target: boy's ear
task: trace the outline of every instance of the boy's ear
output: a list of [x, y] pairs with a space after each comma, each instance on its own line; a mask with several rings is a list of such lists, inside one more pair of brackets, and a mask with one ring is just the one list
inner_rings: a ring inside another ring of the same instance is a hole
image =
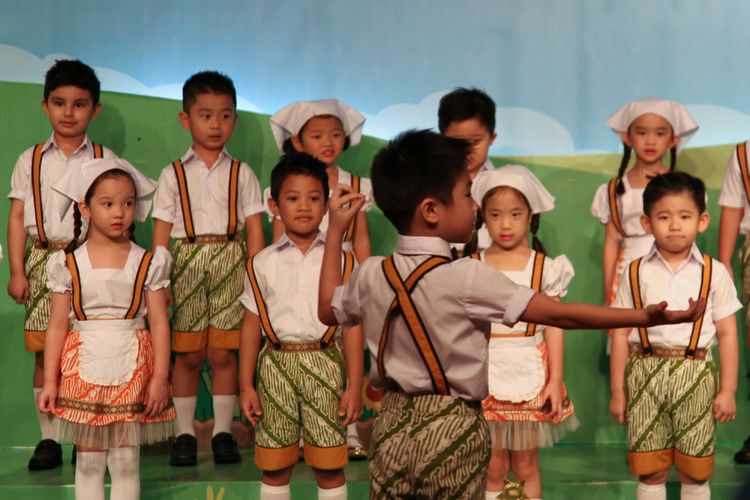
[[300, 152], [304, 152], [304, 150], [302, 142], [299, 136], [300, 135], [295, 135], [291, 137], [291, 141], [292, 145], [296, 151]]
[[710, 222], [710, 214], [707, 212], [703, 212], [699, 217], [698, 231], [699, 233], [703, 233], [709, 226]]
[[493, 132], [490, 137], [489, 145], [491, 146], [493, 144], [497, 137], [497, 132]]
[[93, 109], [93, 113], [91, 117], [91, 121], [92, 120], [96, 119], [101, 110], [101, 106], [102, 107], [101, 103], [97, 103], [94, 107]]
[[49, 111], [47, 102], [43, 99], [41, 102], [42, 107], [45, 115], [48, 119], [49, 117]]
[[428, 197], [423, 199], [418, 206], [416, 211], [420, 218], [430, 225], [434, 225], [439, 222], [438, 205], [439, 203], [435, 198]]
[[180, 123], [184, 129], [189, 131], [190, 130], [190, 126], [188, 113], [184, 112], [185, 111], [180, 111], [178, 115]]
[[268, 206], [272, 213], [273, 213], [274, 217], [280, 217], [278, 204], [277, 203], [274, 199], [269, 197], [268, 202]]
[[626, 130], [622, 132], [620, 132], [620, 136], [621, 142], [628, 146], [628, 147], [632, 147], [629, 136]]
[[643, 214], [640, 218], [641, 225], [644, 230], [647, 234], [652, 234], [651, 226], [649, 217], [647, 215]]

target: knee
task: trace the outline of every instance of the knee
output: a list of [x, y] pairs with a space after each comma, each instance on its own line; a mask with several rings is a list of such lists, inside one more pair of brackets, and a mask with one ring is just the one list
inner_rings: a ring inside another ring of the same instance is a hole
[[207, 356], [212, 369], [213, 370], [225, 370], [232, 369], [235, 364], [235, 352], [228, 350], [209, 347], [207, 351]]
[[639, 481], [643, 482], [643, 483], [652, 485], [665, 483], [667, 481], [669, 469], [646, 475], [639, 476]]
[[186, 353], [180, 353], [176, 355], [175, 364], [175, 369], [181, 369], [192, 372], [195, 371], [199, 371], [205, 358], [205, 353], [201, 351]]
[[507, 450], [502, 450], [492, 449], [488, 469], [488, 480], [494, 482], [501, 481], [508, 476], [510, 469], [510, 462], [509, 455]]
[[289, 484], [291, 476], [292, 470], [292, 466], [287, 468], [275, 471], [263, 471], [262, 478], [262, 482], [270, 486], [283, 486]]
[[346, 482], [344, 473], [342, 469], [327, 470], [317, 469], [313, 469], [318, 486], [323, 489], [329, 489], [341, 486]]
[[535, 449], [533, 452], [513, 452], [511, 455], [511, 465], [514, 475], [519, 479], [526, 479], [534, 476], [539, 473], [538, 466], [538, 455]]

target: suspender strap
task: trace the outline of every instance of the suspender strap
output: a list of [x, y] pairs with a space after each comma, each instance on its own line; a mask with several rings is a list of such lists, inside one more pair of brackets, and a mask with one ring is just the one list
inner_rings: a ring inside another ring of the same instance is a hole
[[[347, 229], [344, 235], [343, 240], [345, 242], [352, 241], [356, 225], [357, 215], [355, 215]], [[359, 194], [360, 192], [360, 177], [351, 173], [351, 186], [354, 193]]]
[[192, 243], [195, 242], [195, 234], [192, 217], [190, 201], [185, 171], [181, 161], [178, 159], [172, 163], [173, 168], [176, 176], [183, 218], [184, 225], [188, 241]]
[[[704, 261], [703, 272], [702, 272], [699, 298], [707, 299], [709, 294], [712, 275], [712, 260], [709, 255], [703, 254]], [[690, 341], [685, 353], [685, 357], [688, 359], [694, 359], [696, 355], [696, 352], [705, 313], [705, 311], [693, 324]]]
[[608, 187], [608, 196], [611, 220], [615, 228], [622, 237], [626, 237], [627, 236], [622, 226], [617, 205], [617, 196], [616, 192], [617, 182], [617, 177], [610, 180]]
[[87, 318], [83, 310], [82, 303], [81, 289], [80, 274], [74, 254], [72, 252], [66, 254], [66, 263], [72, 278], [72, 305], [75, 316], [80, 321], [86, 320]]
[[[537, 292], [541, 291], [544, 263], [546, 255], [541, 252], [535, 252], [530, 288]], [[528, 323], [526, 329], [525, 336], [531, 336], [535, 335], [537, 325], [534, 323]]]
[[227, 236], [230, 241], [233, 241], [237, 232], [237, 224], [238, 226], [237, 213], [238, 187], [239, 178], [240, 162], [238, 159], [233, 159], [230, 168], [228, 206], [229, 211], [228, 218]]
[[[395, 267], [392, 255], [384, 260], [382, 266], [386, 279], [396, 295], [398, 311], [403, 315], [412, 338], [429, 372], [434, 391], [438, 394], [449, 395], [449, 389], [444, 370], [437, 355], [417, 309], [411, 298], [410, 294], [419, 278], [438, 265], [449, 261], [439, 258], [442, 262], [435, 263], [432, 267], [420, 265], [410, 278], [423, 267], [427, 268], [414, 280], [414, 284], [410, 288], [404, 282]], [[389, 310], [384, 328], [387, 329], [392, 318], [391, 310]], [[379, 369], [383, 358], [383, 351], [379, 351]], [[428, 259], [427, 263], [434, 259]]]
[[746, 196], [749, 204], [750, 202], [750, 172], [748, 168], [748, 160], [746, 147], [746, 143], [744, 142], [736, 145], [736, 153], [738, 161], [743, 184]]
[[96, 143], [92, 143], [93, 153], [94, 158], [97, 159], [102, 159], [103, 157], [103, 148], [101, 144]]
[[281, 345], [270, 322], [267, 306], [264, 300], [258, 284], [253, 265], [254, 257], [253, 255], [247, 262], [246, 266], [247, 272], [258, 311], [258, 314], [262, 328], [274, 348], [278, 350]]
[[143, 294], [143, 290], [153, 256], [153, 252], [146, 251], [143, 256], [139, 265], [133, 290], [133, 293], [130, 306], [124, 318], [125, 319], [134, 319], [142, 303]]
[[[643, 308], [640, 286], [639, 269], [642, 258], [638, 258], [631, 262], [629, 268], [629, 272], [631, 287], [631, 294], [635, 310]], [[643, 354], [647, 356], [653, 353], [648, 337], [646, 328], [642, 327], [638, 329]]]
[[[342, 277], [343, 283], [347, 283], [352, 271], [354, 267], [354, 256], [352, 252], [347, 251], [343, 253], [344, 260], [343, 263]], [[321, 339], [320, 344], [321, 348], [323, 349], [327, 348], [337, 329], [337, 326], [333, 325], [328, 327], [328, 328]]]
[[48, 242], [44, 228], [43, 209], [41, 189], [41, 180], [40, 175], [42, 162], [44, 143], [40, 143], [35, 146], [33, 151], [32, 158], [31, 180], [32, 184], [32, 192], [34, 204], [35, 221], [39, 240], [43, 248], [48, 248]]

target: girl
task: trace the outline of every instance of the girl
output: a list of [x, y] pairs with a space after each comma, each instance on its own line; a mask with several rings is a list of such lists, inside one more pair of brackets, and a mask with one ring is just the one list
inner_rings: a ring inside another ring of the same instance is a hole
[[[565, 434], [579, 425], [563, 385], [563, 330], [520, 322], [510, 327], [493, 323], [489, 343], [489, 397], [482, 402], [485, 417], [489, 424], [492, 441], [492, 450], [488, 471], [487, 498], [497, 498], [504, 486], [504, 479], [512, 470], [517, 480], [525, 482], [524, 491], [532, 498], [541, 498], [541, 483], [538, 465], [538, 447], [550, 447]], [[524, 166], [510, 165], [479, 174], [472, 187], [472, 196], [480, 206], [492, 243], [488, 249], [472, 256], [501, 271], [517, 283], [529, 286], [556, 299], [564, 296], [574, 273], [571, 263], [565, 256], [548, 258], [537, 236], [540, 214], [554, 208], [554, 199], [537, 178]], [[533, 249], [529, 247], [528, 236], [529, 230], [533, 237]]]
[[[167, 380], [170, 348], [165, 296], [171, 262], [169, 252], [159, 246], [153, 254], [130, 242], [135, 219], [145, 220], [156, 185], [123, 159], [90, 160], [67, 172], [55, 185], [58, 210], [62, 214], [75, 202], [75, 238], [66, 250], [55, 253], [47, 263], [48, 285], [52, 292], [51, 316], [45, 344], [44, 386], [38, 400], [39, 410], [53, 414], [56, 439], [75, 442], [77, 449], [77, 463], [75, 481], [76, 499], [103, 499], [105, 471], [110, 470], [112, 499], [138, 499], [140, 494], [139, 465], [139, 444], [166, 440], [171, 435], [174, 413]], [[81, 226], [81, 215], [90, 221], [85, 243], [76, 248]], [[151, 333], [144, 327], [147, 314]]]
[[[592, 203], [591, 212], [606, 228], [603, 252], [603, 271], [605, 304], [610, 305], [615, 297], [620, 274], [629, 261], [647, 254], [653, 243], [653, 237], [642, 228], [640, 218], [643, 212], [643, 191], [652, 177], [667, 171], [663, 163], [664, 155], [670, 154], [670, 171], [675, 169], [677, 155], [699, 128], [682, 104], [675, 102], [651, 97], [638, 101], [629, 102], [607, 119], [606, 123], [622, 140], [624, 151], [617, 177], [599, 187]], [[630, 158], [634, 151], [636, 159], [634, 166], [626, 173]]]
[[[350, 173], [335, 164], [346, 148], [360, 144], [365, 118], [351, 106], [337, 99], [319, 100], [294, 102], [271, 116], [270, 121], [273, 134], [279, 149], [286, 154], [293, 152], [304, 152], [323, 162], [326, 166], [329, 187], [331, 191], [339, 184], [351, 185], [354, 191], [363, 194], [367, 200], [345, 234], [343, 247], [344, 251], [353, 251], [357, 261], [361, 262], [371, 255], [370, 242], [366, 215], [373, 206], [372, 186], [370, 180]], [[349, 459], [358, 460], [367, 458], [367, 452], [357, 431], [356, 424], [352, 423], [347, 428], [349, 451]], [[272, 242], [276, 242], [285, 230], [282, 221], [271, 213], [269, 203], [270, 187], [264, 191], [265, 206], [273, 228]], [[328, 227], [328, 215], [326, 211], [320, 226], [320, 231], [325, 232]], [[371, 397], [377, 400], [383, 395], [376, 394]]]

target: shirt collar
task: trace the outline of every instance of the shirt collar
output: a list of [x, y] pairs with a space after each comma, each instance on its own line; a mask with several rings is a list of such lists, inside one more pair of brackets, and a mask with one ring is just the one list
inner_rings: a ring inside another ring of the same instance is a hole
[[[298, 248], [296, 244], [289, 238], [286, 232], [284, 232], [276, 243], [277, 247], [277, 251], [287, 247], [291, 247]], [[324, 232], [319, 231], [315, 238], [308, 251], [319, 245], [324, 245], [326, 236]]]
[[488, 157], [482, 166], [480, 167], [479, 172], [488, 171], [492, 171], [496, 168]]
[[[186, 153], [181, 159], [183, 165], [193, 160], [197, 160], [202, 161], [191, 146]], [[221, 152], [217, 160], [216, 165], [217, 165], [226, 157], [231, 158], [226, 148], [227, 147], [223, 147]]]
[[[704, 260], [703, 255], [694, 242], [686, 261], [691, 259], [695, 261], [702, 266], [704, 265]], [[663, 263], [669, 267], [661, 254], [658, 249], [658, 248], [655, 242], [649, 251], [644, 258], [645, 261], [648, 261], [657, 258]], [[681, 265], [684, 265], [684, 261]]]
[[404, 255], [426, 255], [443, 256], [451, 259], [451, 252], [449, 243], [441, 238], [437, 237], [421, 236], [411, 236], [399, 234], [397, 237], [397, 252]]
[[[53, 132], [50, 137], [43, 147], [43, 152], [46, 152], [49, 148], [53, 147], [56, 149], [60, 149]], [[84, 135], [83, 141], [76, 149], [71, 156], [72, 156], [89, 147], [89, 141], [87, 135]]]

